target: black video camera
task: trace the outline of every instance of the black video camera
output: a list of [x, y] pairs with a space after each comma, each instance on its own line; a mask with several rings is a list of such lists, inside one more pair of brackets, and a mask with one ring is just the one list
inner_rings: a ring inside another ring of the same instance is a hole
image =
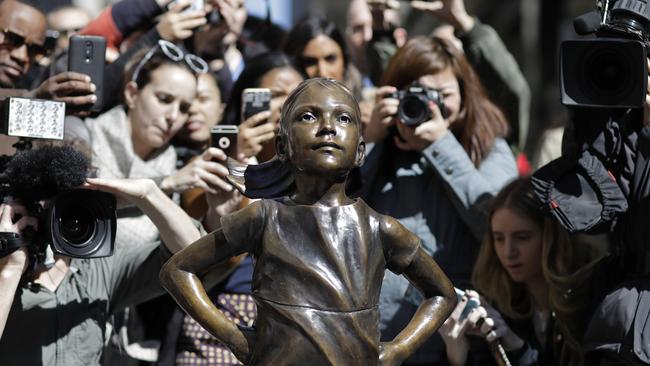
[[[8, 255], [19, 247], [28, 247], [34, 263], [44, 259], [45, 248], [49, 245], [54, 253], [77, 258], [95, 258], [113, 255], [116, 229], [116, 199], [111, 193], [75, 188], [84, 183], [89, 164], [87, 158], [81, 153], [69, 146], [55, 147], [45, 146], [31, 150], [31, 143], [26, 146], [17, 145], [17, 153], [12, 156], [2, 156], [0, 160], [0, 202], [8, 196], [20, 199], [23, 205], [38, 218], [38, 231], [25, 230], [22, 240], [0, 241], [0, 257]], [[47, 200], [47, 207], [43, 210], [39, 201]]]
[[561, 89], [562, 103], [567, 106], [582, 107], [617, 108], [638, 108], [643, 107], [647, 90], [647, 58], [650, 45], [650, 8], [646, 0], [603, 0], [600, 9], [583, 15], [574, 20], [574, 26], [577, 33], [582, 35], [595, 34], [596, 39], [564, 41], [561, 45], [560, 60]]
[[442, 94], [437, 90], [417, 84], [412, 84], [405, 90], [401, 90], [386, 96], [387, 97], [399, 99], [400, 101], [398, 108], [398, 116], [401, 122], [408, 126], [417, 126], [431, 118], [431, 112], [428, 105], [429, 101], [434, 101], [442, 114], [443, 118], [447, 118], [448, 114], [444, 102]]

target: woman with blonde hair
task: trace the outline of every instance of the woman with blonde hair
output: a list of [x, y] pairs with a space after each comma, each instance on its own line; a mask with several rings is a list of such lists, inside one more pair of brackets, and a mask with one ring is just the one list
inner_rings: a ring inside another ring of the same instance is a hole
[[592, 289], [588, 281], [595, 265], [604, 252], [591, 243], [583, 242], [577, 237], [570, 237], [553, 218], [545, 218], [533, 194], [530, 178], [521, 178], [512, 182], [499, 193], [494, 200], [489, 219], [488, 233], [479, 253], [473, 273], [473, 281], [476, 288], [484, 297], [480, 297], [480, 306], [472, 310], [464, 320], [462, 315], [471, 297], [479, 300], [478, 293], [471, 291], [462, 298], [457, 308], [440, 332], [445, 340], [448, 360], [453, 365], [467, 365], [468, 340], [465, 334], [481, 334], [490, 342], [499, 339], [514, 365], [580, 365], [584, 363], [581, 341], [588, 319], [587, 315]]

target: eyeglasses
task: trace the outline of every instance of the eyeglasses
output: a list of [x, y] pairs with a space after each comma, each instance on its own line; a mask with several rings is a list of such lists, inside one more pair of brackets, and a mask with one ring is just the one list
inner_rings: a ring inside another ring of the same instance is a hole
[[137, 81], [139, 74], [144, 66], [156, 53], [160, 49], [166, 57], [175, 62], [179, 62], [183, 60], [191, 70], [198, 74], [199, 73], [206, 73], [208, 70], [208, 64], [201, 58], [193, 54], [185, 53], [178, 47], [172, 43], [164, 40], [159, 40], [156, 46], [152, 47], [138, 63], [136, 66], [131, 78], [131, 81]]
[[47, 49], [42, 45], [34, 44], [36, 43], [27, 42], [26, 37], [18, 34], [7, 29], [3, 29], [0, 33], [0, 48], [4, 48], [13, 49], [19, 48], [24, 45], [26, 45], [29, 57], [34, 61], [38, 62], [47, 55]]

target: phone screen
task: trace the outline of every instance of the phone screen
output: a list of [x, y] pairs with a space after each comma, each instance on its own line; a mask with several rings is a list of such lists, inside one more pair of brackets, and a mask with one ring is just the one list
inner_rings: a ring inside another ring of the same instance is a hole
[[242, 93], [242, 109], [241, 114], [242, 118], [242, 122], [248, 119], [254, 115], [263, 111], [270, 110], [271, 90], [267, 88], [246, 88]]

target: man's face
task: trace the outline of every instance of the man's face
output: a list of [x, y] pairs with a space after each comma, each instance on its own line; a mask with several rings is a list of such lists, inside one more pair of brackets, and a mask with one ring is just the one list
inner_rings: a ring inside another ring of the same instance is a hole
[[[0, 4], [0, 87], [7, 88], [13, 88], [21, 77], [26, 74], [34, 60], [28, 49], [30, 45], [37, 45], [41, 46], [44, 44], [46, 28], [46, 20], [44, 14], [37, 9], [13, 0], [6, 0]], [[18, 39], [19, 36], [25, 39], [24, 44], [10, 45], [10, 39]]]

